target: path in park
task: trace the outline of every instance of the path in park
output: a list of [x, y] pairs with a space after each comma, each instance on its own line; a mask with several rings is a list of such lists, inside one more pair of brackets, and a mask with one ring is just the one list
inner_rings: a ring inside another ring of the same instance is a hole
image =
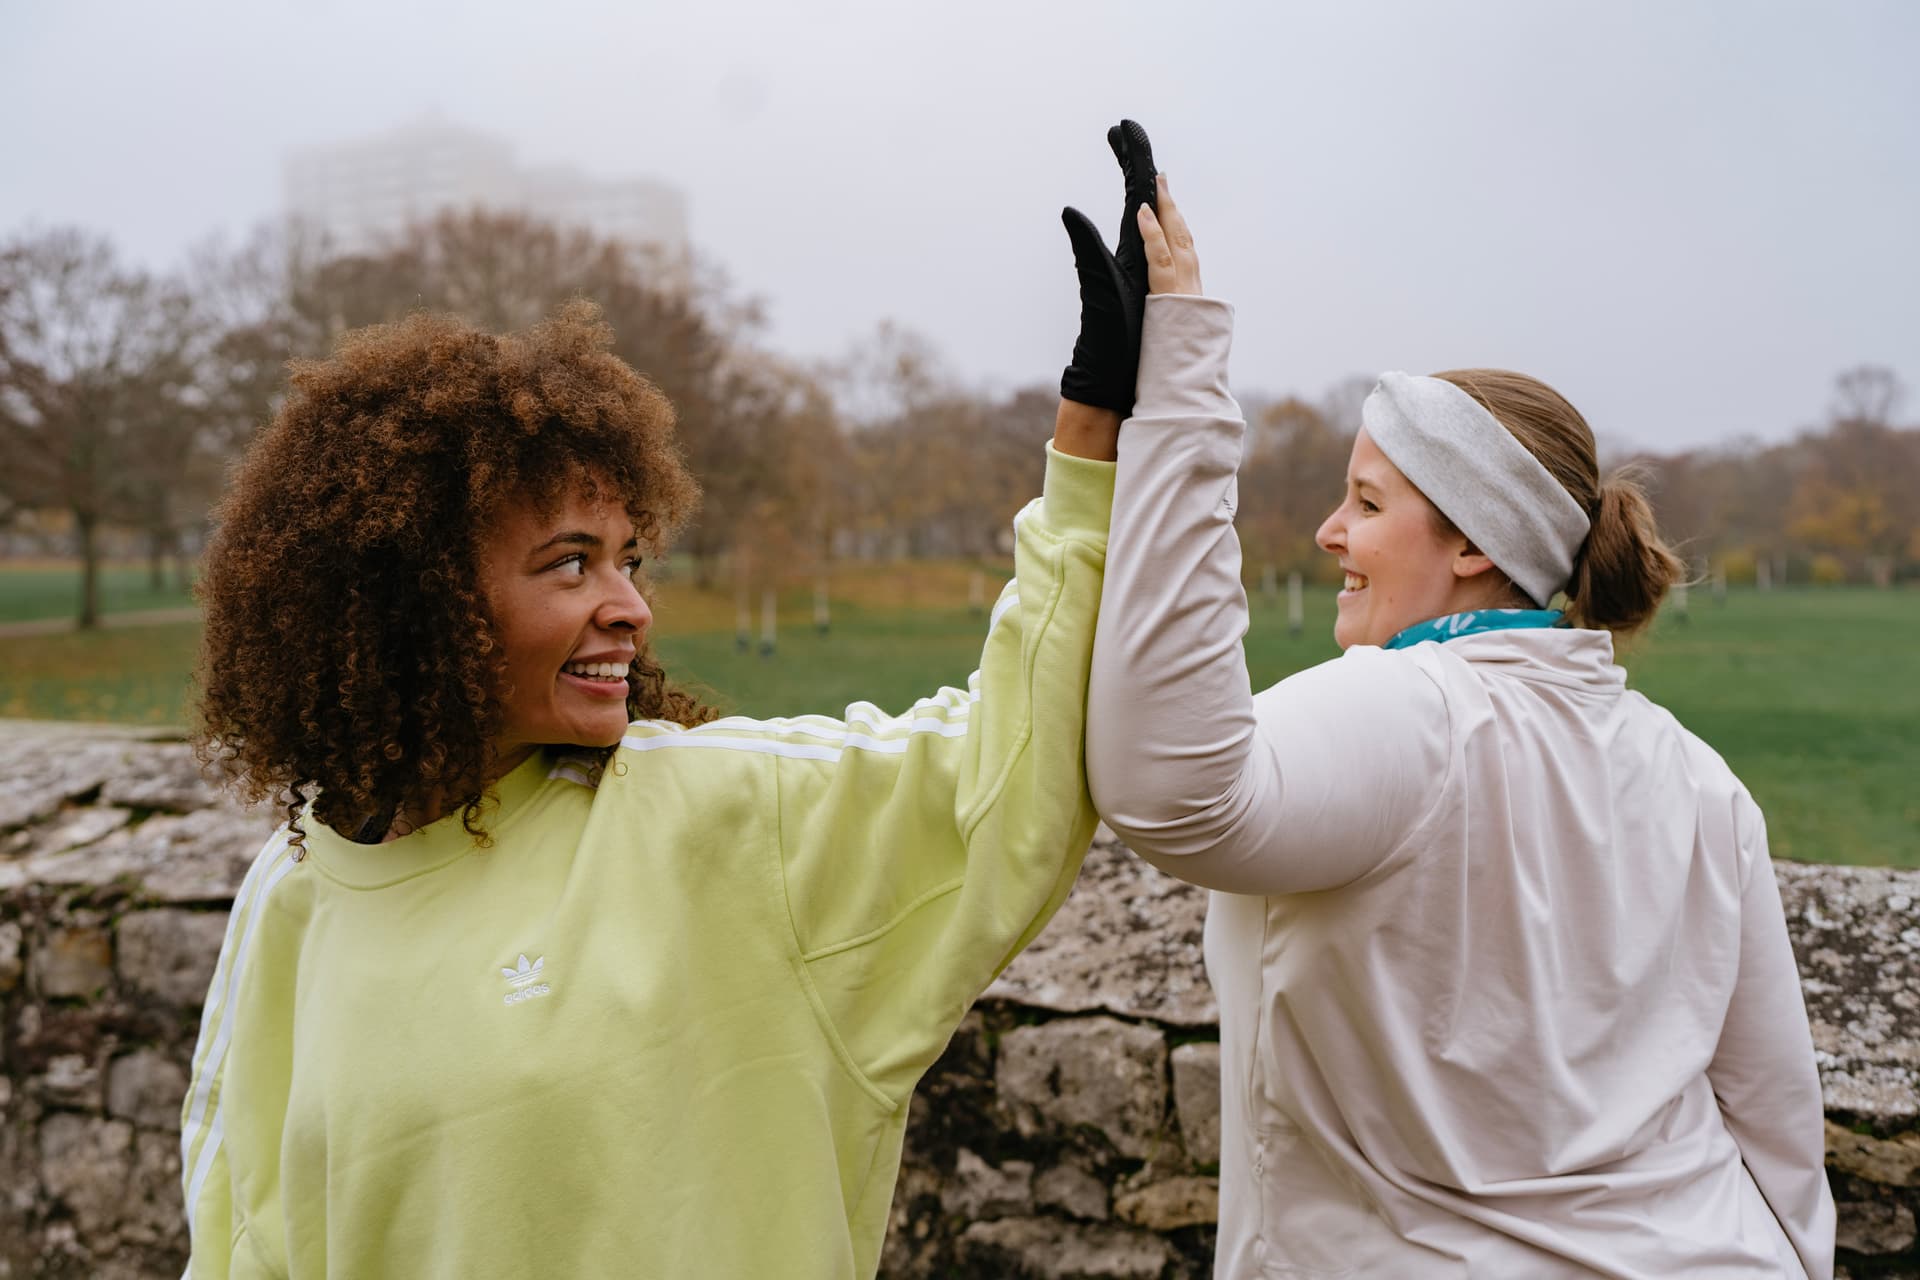
[[[118, 629], [196, 621], [200, 616], [200, 608], [190, 605], [170, 608], [105, 614], [99, 620], [100, 627]], [[61, 634], [77, 630], [76, 620], [68, 615], [62, 617], [0, 623], [0, 638]]]

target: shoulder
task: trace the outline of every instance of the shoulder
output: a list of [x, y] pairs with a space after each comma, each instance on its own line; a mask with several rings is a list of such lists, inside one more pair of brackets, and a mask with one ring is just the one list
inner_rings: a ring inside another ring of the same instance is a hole
[[1627, 713], [1641, 719], [1655, 732], [1669, 739], [1685, 764], [1687, 773], [1704, 796], [1724, 797], [1731, 803], [1757, 809], [1747, 789], [1719, 752], [1682, 724], [1670, 710], [1636, 690], [1627, 690], [1622, 701]]
[[[279, 883], [299, 865], [305, 855], [303, 848], [295, 843], [290, 826], [283, 822], [266, 840], [252, 861], [234, 896], [234, 905], [236, 910], [247, 904], [264, 900]], [[309, 833], [319, 821], [309, 810], [301, 816], [303, 825]]]
[[1743, 862], [1742, 881], [1752, 868], [1766, 862], [1770, 852], [1765, 816], [1757, 800], [1718, 751], [1680, 723], [1671, 711], [1636, 691], [1628, 691], [1621, 700], [1626, 713], [1640, 719], [1652, 737], [1646, 744], [1650, 753], [1660, 758], [1671, 785], [1685, 789], [1691, 800], [1700, 835], [1715, 847], [1731, 851]]
[[1410, 722], [1446, 724], [1447, 670], [1420, 651], [1440, 648], [1429, 645], [1400, 650], [1355, 645], [1336, 658], [1295, 673], [1256, 696], [1256, 709], [1297, 719], [1300, 715], [1320, 715], [1362, 720], [1376, 728]]
[[[232, 892], [223, 935], [223, 956], [232, 956], [261, 935], [278, 936], [290, 927], [297, 932], [311, 905], [314, 889], [310, 851], [297, 844], [290, 825], [283, 823], [267, 838]], [[315, 820], [308, 812], [302, 821], [310, 837]], [[233, 867], [237, 872], [240, 859], [235, 857]], [[237, 957], [221, 963], [237, 963]]]
[[1298, 672], [1275, 685], [1268, 693], [1284, 689], [1296, 692], [1360, 692], [1368, 690], [1419, 691], [1435, 688], [1440, 683], [1441, 673], [1425, 650], [1437, 650], [1439, 646], [1428, 645], [1396, 650], [1389, 650], [1374, 646], [1354, 645], [1337, 657]]

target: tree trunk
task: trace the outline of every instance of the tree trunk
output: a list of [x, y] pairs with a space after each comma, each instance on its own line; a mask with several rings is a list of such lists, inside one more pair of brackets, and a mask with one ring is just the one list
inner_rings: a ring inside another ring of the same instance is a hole
[[92, 515], [75, 512], [82, 566], [82, 578], [80, 608], [77, 625], [80, 629], [93, 629], [99, 626], [98, 588], [98, 552], [96, 544], [96, 519]]
[[149, 587], [156, 594], [165, 590], [165, 556], [168, 540], [165, 531], [156, 528], [148, 531]]

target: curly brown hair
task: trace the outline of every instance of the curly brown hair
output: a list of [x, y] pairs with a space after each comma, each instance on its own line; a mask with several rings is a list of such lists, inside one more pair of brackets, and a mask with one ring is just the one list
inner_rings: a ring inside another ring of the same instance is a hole
[[[198, 675], [200, 756], [253, 803], [272, 798], [286, 806], [296, 842], [305, 805], [327, 826], [351, 836], [360, 824], [433, 805], [445, 813], [460, 807], [465, 828], [479, 839], [493, 746], [501, 727], [504, 660], [477, 568], [483, 530], [505, 504], [529, 502], [549, 510], [581, 482], [622, 502], [646, 554], [656, 554], [694, 511], [700, 494], [675, 445], [673, 408], [655, 386], [609, 352], [612, 334], [592, 304], [577, 300], [528, 332], [495, 337], [448, 315], [424, 313], [347, 333], [327, 360], [294, 362], [288, 400], [247, 451], [220, 506], [199, 592], [206, 618]], [[644, 648], [629, 669], [629, 717], [698, 724], [717, 714], [671, 682]]]

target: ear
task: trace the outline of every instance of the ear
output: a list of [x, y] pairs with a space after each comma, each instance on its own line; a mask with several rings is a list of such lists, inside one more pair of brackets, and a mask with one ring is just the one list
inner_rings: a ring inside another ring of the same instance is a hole
[[1494, 569], [1494, 564], [1490, 559], [1469, 541], [1462, 539], [1451, 564], [1452, 571], [1458, 579], [1467, 580]]

